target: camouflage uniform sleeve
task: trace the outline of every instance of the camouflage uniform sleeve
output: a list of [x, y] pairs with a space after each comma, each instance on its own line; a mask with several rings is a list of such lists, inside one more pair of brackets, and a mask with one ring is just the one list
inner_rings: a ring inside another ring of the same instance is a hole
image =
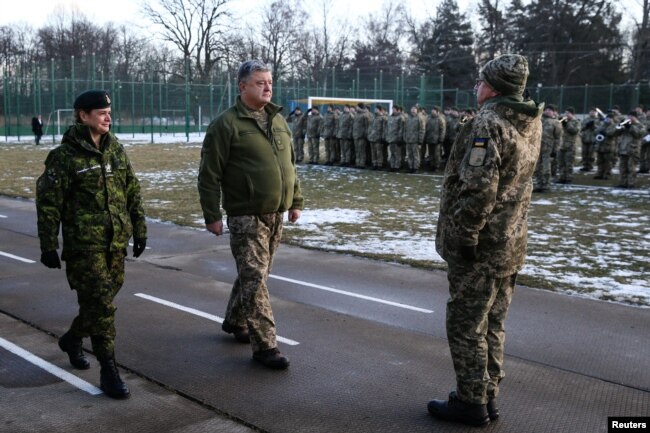
[[479, 231], [483, 228], [496, 203], [496, 197], [499, 181], [499, 167], [501, 159], [499, 149], [501, 140], [494, 126], [490, 126], [484, 122], [472, 122], [471, 129], [467, 140], [465, 140], [466, 148], [459, 169], [459, 203], [453, 219], [458, 224], [459, 232], [459, 244], [469, 246], [478, 244]]
[[645, 126], [640, 123], [636, 123], [638, 124], [632, 124], [630, 127], [630, 134], [631, 134], [633, 138], [638, 139], [642, 138], [645, 134]]
[[418, 144], [420, 144], [424, 143], [424, 139], [426, 130], [426, 121], [427, 120], [420, 116], [419, 121], [419, 129], [418, 140]]
[[129, 214], [133, 227], [133, 237], [135, 238], [146, 239], [147, 233], [145, 214], [141, 194], [141, 190], [139, 181], [136, 176], [129, 159], [124, 150], [122, 150], [127, 163], [126, 194], [126, 201]]
[[557, 152], [561, 147], [562, 143], [562, 136], [563, 132], [562, 127], [559, 122], [555, 122], [555, 124], [553, 134], [553, 152]]
[[443, 117], [439, 115], [438, 118], [439, 125], [439, 129], [438, 142], [443, 142], [446, 136], [446, 130], [447, 124], [446, 126], [446, 121]]
[[576, 135], [580, 132], [581, 128], [581, 124], [580, 120], [576, 119], [574, 119], [568, 122], [567, 121], [566, 132], [571, 135]]
[[65, 159], [60, 147], [49, 153], [46, 159], [44, 173], [37, 179], [36, 190], [37, 226], [38, 234], [40, 242], [40, 247], [42, 252], [57, 250], [59, 246], [58, 239], [59, 230], [63, 211], [63, 202], [68, 183], [67, 175], [65, 167]]
[[230, 127], [226, 126], [224, 121], [219, 121], [209, 127], [203, 141], [197, 186], [200, 198], [200, 202], [203, 212], [206, 225], [217, 221], [221, 221], [223, 217], [221, 210], [221, 180], [226, 163], [228, 159]]

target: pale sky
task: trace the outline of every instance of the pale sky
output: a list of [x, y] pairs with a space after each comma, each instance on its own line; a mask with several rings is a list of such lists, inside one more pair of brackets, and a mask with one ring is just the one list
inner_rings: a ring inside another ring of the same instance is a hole
[[[12, 24], [23, 22], [37, 28], [45, 25], [54, 13], [62, 7], [68, 10], [73, 6], [86, 15], [91, 21], [100, 25], [110, 21], [119, 24], [136, 23], [142, 23], [143, 19], [139, 13], [139, 6], [142, 0], [110, 0], [106, 1], [88, 0], [36, 0], [20, 1], [10, 6], [7, 5], [13, 0], [0, 0], [0, 25]], [[383, 0], [333, 0], [334, 8], [331, 18], [347, 18], [353, 23], [367, 15], [382, 10]], [[394, 4], [405, 2], [412, 13], [417, 17], [432, 16], [441, 0], [393, 0]], [[229, 4], [233, 11], [239, 14], [255, 14], [255, 8], [259, 8], [271, 0], [231, 0]], [[619, 5], [624, 11], [624, 22], [631, 23], [633, 16], [640, 20], [641, 8], [641, 0], [620, 0]], [[477, 0], [457, 0], [461, 11], [468, 14], [474, 22]], [[322, 7], [322, 0], [303, 0], [302, 3], [312, 16], [318, 15]]]

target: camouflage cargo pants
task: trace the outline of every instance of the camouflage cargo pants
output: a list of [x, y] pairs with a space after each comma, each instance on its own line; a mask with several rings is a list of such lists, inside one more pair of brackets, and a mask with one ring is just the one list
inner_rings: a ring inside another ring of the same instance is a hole
[[124, 269], [125, 251], [113, 252], [91, 252], [85, 251], [66, 255], [66, 273], [70, 288], [76, 291], [79, 305], [79, 315], [73, 320], [70, 330], [73, 335], [81, 338], [90, 336], [94, 354], [99, 358], [112, 355], [114, 351], [114, 341], [116, 334], [114, 320], [116, 308], [113, 304], [114, 298], [120, 290], [124, 281]]
[[630, 187], [631, 188], [635, 186], [636, 179], [637, 173], [638, 157], [635, 155], [619, 155], [620, 186]]
[[367, 148], [367, 140], [364, 138], [354, 139], [355, 157], [355, 163], [357, 167], [366, 167], [366, 160], [367, 156], [366, 152]]
[[299, 162], [303, 162], [304, 156], [304, 138], [298, 137], [299, 136], [294, 136], [293, 141], [294, 149], [294, 153], [296, 158], [296, 162], [301, 163]]
[[418, 170], [420, 167], [420, 154], [419, 156], [420, 149], [420, 145], [417, 143], [406, 143], [407, 161], [409, 169], [414, 170]]
[[557, 157], [559, 166], [558, 171], [559, 181], [573, 181], [573, 166], [575, 158], [575, 153], [572, 147], [567, 149], [559, 149]]
[[503, 361], [505, 334], [504, 324], [514, 289], [516, 274], [503, 278], [486, 277], [486, 272], [480, 268], [460, 268], [450, 266], [448, 276], [450, 295], [447, 305], [446, 325], [448, 339], [456, 376], [458, 396], [465, 402], [485, 405], [489, 399], [498, 396], [499, 384], [505, 375], [502, 367]]
[[534, 175], [534, 181], [535, 187], [541, 189], [546, 190], [550, 187], [551, 169], [551, 159], [550, 152], [541, 152], [535, 168]]
[[354, 158], [353, 145], [353, 141], [349, 139], [341, 139], [341, 163], [348, 164], [353, 164], [355, 159]]
[[282, 226], [283, 212], [260, 215], [229, 216], [227, 221], [230, 233], [230, 246], [237, 266], [238, 276], [233, 286], [225, 317], [226, 321], [237, 326], [243, 326], [249, 329], [251, 344], [253, 351], [263, 350], [277, 347], [276, 336], [276, 329], [267, 287], [267, 281], [272, 265], [274, 253], [279, 245], [282, 234]]

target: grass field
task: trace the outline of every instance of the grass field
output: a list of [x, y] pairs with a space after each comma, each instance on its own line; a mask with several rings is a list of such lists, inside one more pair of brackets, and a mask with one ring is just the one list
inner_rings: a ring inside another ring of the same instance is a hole
[[[616, 180], [594, 181], [591, 175], [577, 174], [573, 186], [554, 186], [550, 193], [534, 195], [529, 219], [530, 233], [528, 259], [518, 281], [523, 285], [634, 305], [650, 306], [650, 176], [641, 176], [636, 190], [613, 189]], [[319, 166], [299, 166], [299, 174], [307, 206], [298, 224], [285, 226], [285, 241], [305, 247], [341, 252], [427, 268], [444, 269], [445, 265], [435, 251], [434, 243], [442, 175], [413, 175]], [[141, 182], [148, 217], [185, 226], [204, 227], [196, 186], [200, 144], [196, 144], [140, 144], [128, 146], [128, 153]], [[0, 195], [33, 198], [36, 178], [41, 174], [46, 154], [53, 146], [36, 146], [25, 144], [0, 144]]]

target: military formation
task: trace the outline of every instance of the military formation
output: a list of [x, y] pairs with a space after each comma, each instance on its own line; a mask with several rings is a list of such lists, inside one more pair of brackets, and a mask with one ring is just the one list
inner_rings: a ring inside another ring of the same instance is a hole
[[[318, 164], [397, 172], [417, 173], [423, 170], [432, 171], [443, 170], [457, 132], [477, 111], [470, 109], [461, 112], [455, 107], [449, 107], [444, 111], [438, 106], [433, 106], [428, 114], [424, 107], [414, 105], [407, 112], [402, 106], [394, 105], [391, 112], [384, 105], [376, 105], [373, 112], [367, 104], [361, 102], [355, 105], [347, 104], [341, 107], [330, 104], [326, 106], [326, 113], [322, 115], [320, 106], [312, 106], [303, 113], [302, 108], [298, 107], [289, 114], [286, 119], [292, 129], [294, 151], [297, 163]], [[320, 143], [324, 144], [325, 155], [319, 155]], [[307, 158], [305, 161], [305, 143], [307, 143]]]

